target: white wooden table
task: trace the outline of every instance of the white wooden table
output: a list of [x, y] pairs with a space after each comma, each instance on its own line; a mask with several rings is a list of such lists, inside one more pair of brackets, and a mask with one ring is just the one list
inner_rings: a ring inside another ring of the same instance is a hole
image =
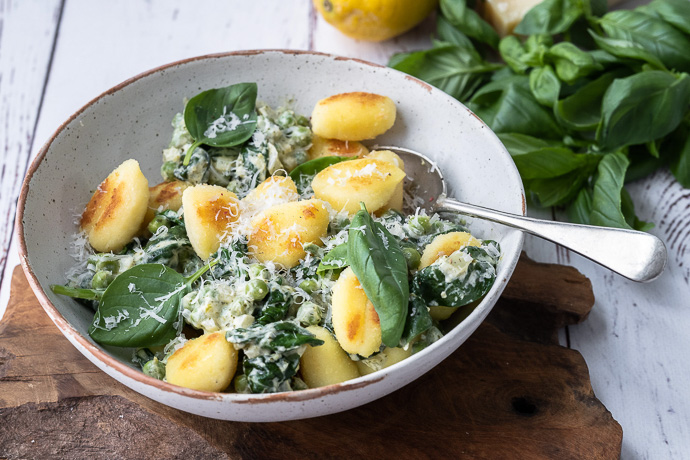
[[[17, 195], [29, 162], [60, 123], [95, 96], [131, 76], [169, 62], [197, 55], [245, 49], [278, 48], [305, 49], [350, 56], [385, 64], [392, 52], [426, 48], [434, 25], [431, 19], [406, 35], [381, 44], [357, 42], [344, 37], [318, 17], [308, 0], [254, 0], [246, 2], [221, 0], [160, 0], [115, 2], [103, 0], [0, 0], [0, 280], [0, 317], [7, 305], [12, 270], [19, 263], [13, 229]], [[592, 280], [597, 302], [590, 317], [582, 324], [562, 332], [563, 344], [581, 351], [589, 365], [593, 390], [624, 428], [623, 458], [690, 458], [690, 246], [690, 191], [678, 186], [668, 171], [662, 170], [630, 187], [640, 217], [658, 224], [652, 232], [667, 242], [670, 263], [662, 278], [649, 285], [637, 285], [551, 244], [529, 238], [525, 250], [535, 260], [574, 265]]]

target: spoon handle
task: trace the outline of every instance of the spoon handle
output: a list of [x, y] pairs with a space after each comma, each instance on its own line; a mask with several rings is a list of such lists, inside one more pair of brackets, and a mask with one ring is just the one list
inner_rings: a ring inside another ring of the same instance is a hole
[[528, 233], [561, 245], [633, 281], [644, 282], [652, 281], [663, 272], [667, 259], [666, 247], [660, 239], [651, 234], [632, 230], [583, 225], [536, 219], [489, 209], [445, 198], [437, 204], [436, 211], [450, 211], [495, 222], [519, 229]]

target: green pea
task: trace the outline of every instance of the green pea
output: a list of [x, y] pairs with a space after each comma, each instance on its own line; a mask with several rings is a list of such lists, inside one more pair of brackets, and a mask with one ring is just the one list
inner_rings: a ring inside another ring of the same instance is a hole
[[319, 251], [320, 251], [321, 247], [313, 243], [307, 243], [303, 245], [303, 247], [304, 251], [310, 254], [314, 255], [318, 255]]
[[415, 233], [419, 235], [425, 234], [431, 227], [429, 218], [426, 216], [417, 216], [410, 218], [408, 224], [409, 228]]
[[107, 271], [113, 273], [119, 272], [119, 265], [120, 267], [119, 261], [110, 259], [111, 260], [105, 259], [101, 259], [96, 264], [96, 271]]
[[410, 247], [404, 247], [402, 250], [408, 265], [409, 269], [416, 269], [419, 267], [421, 260], [421, 256], [419, 252], [415, 249]]
[[322, 317], [322, 312], [320, 307], [316, 303], [307, 301], [303, 303], [299, 308], [296, 315], [296, 319], [300, 324], [305, 325], [317, 325], [321, 321]]
[[276, 123], [282, 128], [286, 128], [291, 126], [295, 124], [295, 119], [294, 112], [287, 110], [289, 111], [285, 111], [277, 118]]
[[270, 272], [264, 265], [257, 263], [250, 265], [248, 269], [248, 274], [251, 279], [257, 279], [268, 280], [270, 277]]
[[311, 294], [316, 291], [319, 287], [319, 286], [316, 280], [310, 279], [304, 279], [299, 285], [300, 288], [309, 294]]
[[258, 279], [252, 279], [245, 284], [244, 289], [246, 295], [251, 298], [255, 300], [261, 300], [267, 295], [269, 290], [268, 286], [264, 280]]
[[153, 234], [155, 234], [158, 229], [163, 226], [170, 226], [170, 223], [168, 219], [162, 216], [158, 215], [159, 216], [154, 217], [148, 225], [148, 230]]
[[301, 126], [308, 126], [309, 124], [309, 120], [307, 117], [300, 115], [298, 115], [296, 119], [296, 124], [297, 124]]
[[107, 288], [114, 278], [111, 272], [107, 271], [97, 271], [92, 279], [91, 283], [92, 289], [103, 289]]
[[308, 145], [312, 142], [312, 133], [310, 129], [306, 127], [302, 126], [294, 126], [290, 128], [289, 135], [290, 139], [294, 141], [298, 146], [304, 147]]
[[163, 179], [167, 181], [174, 180], [175, 178], [174, 172], [177, 167], [177, 162], [167, 161], [161, 167], [161, 175]]
[[240, 374], [234, 378], [233, 383], [234, 388], [236, 393], [245, 394], [251, 393], [248, 383], [246, 375]]
[[143, 373], [148, 376], [161, 380], [165, 377], [166, 372], [165, 365], [156, 358], [154, 358], [146, 363], [143, 367]]

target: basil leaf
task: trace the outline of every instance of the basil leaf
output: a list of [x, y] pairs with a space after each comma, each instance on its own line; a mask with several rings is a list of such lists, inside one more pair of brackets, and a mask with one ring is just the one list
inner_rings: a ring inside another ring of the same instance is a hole
[[524, 180], [525, 188], [535, 196], [540, 206], [547, 207], [565, 205], [571, 202], [577, 195], [582, 186], [586, 184], [594, 168], [576, 169], [559, 177], [528, 180]]
[[671, 25], [657, 18], [635, 11], [621, 10], [608, 13], [598, 20], [598, 25], [612, 38], [626, 40], [637, 44], [660, 59], [667, 67], [681, 71], [690, 71], [690, 39]]
[[614, 80], [604, 95], [602, 106], [602, 118], [597, 130], [597, 140], [603, 150], [613, 150], [625, 145], [645, 143], [667, 135], [677, 127], [687, 111], [690, 100], [690, 75], [683, 73], [678, 76], [662, 71], [646, 71], [626, 78]]
[[98, 343], [123, 347], [151, 347], [164, 345], [175, 337], [182, 324], [179, 309], [180, 300], [188, 291], [187, 280], [175, 270], [160, 264], [144, 264], [135, 266], [117, 276], [104, 292], [88, 334]]
[[410, 74], [431, 84], [459, 100], [464, 100], [470, 97], [477, 87], [488, 78], [487, 74], [504, 66], [488, 63], [482, 59], [476, 51], [471, 51], [454, 45], [437, 43], [435, 47], [429, 50], [417, 52], [401, 54], [394, 56], [389, 63], [392, 68]]
[[654, 224], [640, 220], [635, 213], [634, 204], [628, 191], [624, 188], [621, 189], [621, 210], [624, 217], [629, 226], [634, 229], [640, 231], [648, 231], [654, 228]]
[[490, 46], [495, 49], [498, 45], [499, 41], [499, 35], [491, 25], [481, 18], [479, 14], [468, 6], [466, 0], [440, 0], [440, 8], [443, 15], [448, 21], [460, 31], [466, 35]]
[[500, 55], [515, 73], [521, 74], [525, 74], [530, 66], [522, 60], [527, 52], [521, 41], [515, 35], [509, 35], [500, 40], [499, 47], [498, 47]]
[[559, 97], [561, 83], [550, 64], [545, 66], [533, 69], [529, 75], [529, 82], [532, 93], [537, 101], [541, 104], [548, 107], [553, 107]]
[[362, 209], [353, 217], [349, 233], [347, 258], [353, 271], [379, 316], [383, 343], [390, 347], [398, 347], [406, 320], [409, 297], [408, 274], [406, 260], [398, 242], [384, 226], [374, 221], [362, 203]]
[[665, 66], [657, 56], [647, 50], [637, 43], [629, 40], [610, 38], [601, 36], [590, 30], [590, 34], [598, 46], [604, 51], [622, 59], [630, 59], [644, 61], [656, 68], [662, 70], [666, 70]]
[[681, 125], [677, 131], [675, 131], [668, 141], [668, 147], [666, 147], [667, 143], [664, 143], [664, 148], [670, 149], [672, 157], [670, 168], [674, 176], [683, 187], [690, 188], [690, 128], [686, 125]]
[[438, 16], [437, 23], [436, 33], [440, 41], [457, 46], [465, 50], [469, 53], [474, 53], [478, 59], [480, 58], [479, 54], [476, 50], [474, 45], [467, 35], [456, 28], [447, 20], [442, 16]]
[[604, 155], [598, 167], [598, 176], [594, 184], [592, 203], [592, 210], [590, 218], [592, 225], [596, 225], [630, 229], [631, 227], [626, 221], [621, 208], [621, 192], [623, 188], [625, 175], [629, 162], [625, 155], [620, 152], [615, 152]]
[[189, 100], [184, 110], [184, 119], [187, 129], [195, 141], [188, 150], [184, 162], [185, 166], [189, 162], [189, 158], [197, 146], [203, 144], [218, 147], [231, 147], [241, 144], [250, 138], [256, 129], [257, 117], [255, 109], [257, 94], [257, 83], [240, 83], [221, 88], [204, 91]]
[[[669, 159], [672, 155], [669, 148], [665, 144], [659, 158], [650, 155], [645, 145], [628, 146], [628, 159], [630, 163], [626, 171], [625, 183], [629, 183], [647, 176], [668, 163]], [[671, 142], [669, 146], [673, 144]]]
[[469, 108], [496, 132], [517, 132], [537, 137], [556, 138], [562, 136], [562, 130], [555, 121], [551, 111], [546, 109], [536, 101], [529, 87], [529, 76], [514, 76], [489, 83], [476, 92], [468, 104]]
[[349, 265], [347, 258], [348, 248], [348, 243], [346, 242], [335, 247], [324, 256], [317, 269], [317, 273], [321, 273], [328, 270], [336, 270], [344, 268]]
[[688, 35], [690, 35], [690, 3], [686, 0], [655, 0], [643, 7], [637, 9], [637, 11], [656, 16], [671, 24], [678, 29]]
[[311, 181], [316, 174], [330, 166], [338, 163], [356, 158], [355, 156], [326, 156], [313, 159], [305, 162], [297, 166], [290, 172], [289, 177], [293, 180], [300, 191], [304, 189]]
[[572, 83], [579, 78], [603, 69], [602, 65], [596, 62], [592, 56], [586, 52], [581, 50], [569, 42], [561, 42], [550, 48], [546, 55], [554, 64], [556, 72], [559, 78], [567, 83]]
[[562, 143], [558, 141], [547, 141], [543, 139], [534, 137], [519, 133], [498, 133], [497, 135], [511, 155], [519, 155], [543, 148], [554, 147], [563, 147]]
[[603, 97], [610, 84], [617, 78], [625, 76], [629, 73], [624, 68], [617, 71], [611, 72], [605, 74], [593, 81], [586, 84], [573, 94], [559, 101], [554, 108], [554, 113], [559, 123], [568, 128], [577, 131], [586, 131], [595, 130], [601, 119], [601, 110]]
[[521, 21], [514, 29], [514, 33], [523, 35], [542, 34], [556, 35], [566, 31], [578, 19], [585, 14], [585, 12], [582, 1], [572, 0], [544, 0], [533, 7], [525, 14]]
[[563, 147], [558, 148], [550, 147], [546, 147], [526, 153], [515, 155], [511, 155], [521, 175], [524, 180], [537, 179], [546, 179], [561, 176], [575, 170], [583, 169], [592, 170], [600, 160], [601, 156], [597, 155], [584, 153], [578, 154], [567, 148]]
[[576, 198], [567, 208], [568, 217], [571, 222], [578, 223], [586, 225], [590, 225], [590, 217], [592, 210], [592, 191], [587, 187], [583, 187], [579, 192]]

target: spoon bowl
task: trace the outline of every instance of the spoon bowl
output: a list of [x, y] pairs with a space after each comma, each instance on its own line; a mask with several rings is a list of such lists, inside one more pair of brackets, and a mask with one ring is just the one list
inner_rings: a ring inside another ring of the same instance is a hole
[[663, 272], [667, 262], [667, 252], [664, 243], [656, 236], [643, 232], [627, 229], [601, 227], [542, 220], [521, 216], [461, 202], [447, 197], [447, 188], [442, 173], [434, 161], [422, 154], [412, 150], [391, 146], [382, 146], [377, 148], [392, 151], [400, 156], [405, 164], [405, 170], [412, 183], [413, 194], [421, 199], [418, 205], [430, 212], [455, 212], [509, 226], [561, 245], [633, 281], [640, 282], [649, 282], [659, 277]]

